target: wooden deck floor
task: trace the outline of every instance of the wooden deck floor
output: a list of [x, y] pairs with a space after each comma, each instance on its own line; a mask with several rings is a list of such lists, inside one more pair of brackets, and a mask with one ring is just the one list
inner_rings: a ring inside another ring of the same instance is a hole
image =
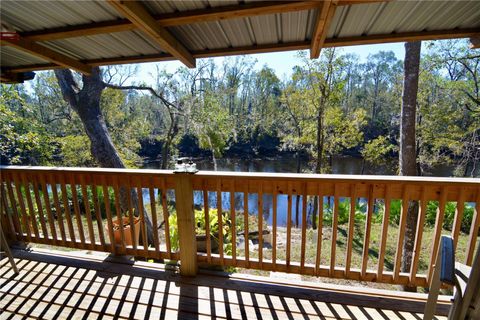
[[[341, 289], [324, 288], [308, 283], [303, 286], [274, 282], [267, 278], [247, 279], [227, 277], [209, 272], [193, 278], [182, 278], [175, 271], [167, 270], [156, 264], [146, 263], [126, 264], [96, 257], [74, 256], [57, 252], [35, 251], [31, 252], [13, 250], [20, 270], [20, 275], [14, 275], [6, 258], [1, 260], [0, 279], [0, 319], [38, 318], [47, 319], [133, 319], [207, 319], [214, 318], [239, 319], [421, 319], [424, 302], [419, 295], [405, 295], [394, 292], [379, 294], [378, 290], [369, 294]], [[438, 312], [445, 315], [448, 305], [441, 305]], [[438, 319], [446, 318], [439, 315]]]

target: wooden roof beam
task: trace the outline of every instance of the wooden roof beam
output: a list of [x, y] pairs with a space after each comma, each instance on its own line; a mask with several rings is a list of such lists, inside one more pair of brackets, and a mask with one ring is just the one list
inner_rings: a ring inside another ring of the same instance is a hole
[[86, 75], [91, 75], [91, 66], [90, 66], [72, 58], [53, 50], [29, 40], [21, 38], [13, 40], [0, 39], [1, 46], [9, 46], [14, 48], [45, 60], [52, 62], [63, 67], [75, 70]]
[[[471, 38], [480, 37], [480, 28], [474, 28], [472, 29], [466, 29], [444, 30], [416, 32], [349, 37], [326, 39], [324, 43], [323, 47], [337, 47], [359, 45], [364, 45], [384, 43], [413, 41], [422, 40], [436, 40], [460, 38]], [[273, 52], [293, 50], [305, 50], [311, 47], [310, 41], [297, 42], [241, 47], [237, 47], [225, 49], [205, 50], [192, 52], [193, 57], [198, 58], [203, 58], [227, 55], [234, 55]], [[141, 55], [137, 56], [87, 60], [80, 61], [91, 66], [99, 66], [117, 64], [137, 63], [166, 61], [170, 61], [175, 59], [171, 54], [164, 54]], [[20, 72], [45, 70], [59, 68], [59, 66], [52, 64], [37, 64], [6, 68], [7, 71], [13, 73]]]
[[471, 37], [470, 40], [471, 45], [470, 46], [471, 49], [480, 49], [480, 35], [476, 37]]
[[18, 83], [22, 83], [27, 80], [31, 80], [35, 77], [35, 73], [30, 71], [26, 72], [14, 73], [1, 71], [0, 74], [0, 82], [2, 83], [11, 84]]
[[327, 34], [335, 13], [338, 4], [338, 0], [325, 0], [321, 2], [321, 4], [317, 16], [313, 33], [311, 41], [310, 54], [310, 58], [315, 59], [319, 57], [322, 48], [326, 38]]
[[[169, 27], [203, 22], [243, 18], [250, 17], [287, 12], [292, 12], [315, 9], [319, 7], [319, 1], [260, 1], [256, 2], [243, 3], [239, 5], [234, 5], [203, 9], [155, 15], [153, 17], [161, 27]], [[26, 38], [35, 41], [49, 41], [77, 37], [119, 32], [129, 31], [137, 29], [136, 25], [127, 19], [117, 19], [119, 20], [106, 21], [77, 25], [61, 27], [21, 33], [21, 35]], [[337, 6], [364, 4], [368, 3], [381, 2], [386, 0], [340, 0]]]
[[151, 14], [147, 10], [141, 2], [137, 1], [123, 1], [109, 0], [109, 3], [120, 13], [129, 20], [158, 44], [166, 51], [181, 61], [187, 66], [191, 68], [195, 68], [195, 59], [187, 49], [167, 30], [159, 25]]
[[366, 45], [388, 43], [403, 42], [425, 40], [443, 40], [448, 39], [480, 37], [480, 28], [471, 28], [467, 29], [439, 30], [430, 31], [409, 32], [385, 34], [362, 36], [345, 37], [326, 39], [323, 47], [340, 47], [345, 46]]

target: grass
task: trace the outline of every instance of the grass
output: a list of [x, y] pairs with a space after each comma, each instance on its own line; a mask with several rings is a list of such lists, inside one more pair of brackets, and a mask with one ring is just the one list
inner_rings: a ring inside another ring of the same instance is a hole
[[[430, 262], [431, 244], [433, 243], [434, 231], [432, 227], [425, 226], [423, 232], [418, 269], [417, 274], [426, 274]], [[354, 226], [354, 236], [352, 244], [351, 268], [361, 268], [365, 226], [363, 221], [357, 221]], [[372, 222], [367, 269], [371, 269], [376, 270], [378, 265], [380, 241], [381, 235], [381, 224]], [[384, 271], [393, 271], [396, 250], [398, 233], [398, 226], [390, 224], [388, 228], [384, 264]], [[335, 263], [336, 267], [345, 267], [347, 240], [348, 228], [348, 224], [343, 224], [338, 226], [337, 233]], [[322, 230], [322, 238], [321, 265], [329, 266], [331, 260], [332, 230], [331, 226], [324, 226]], [[307, 264], [314, 264], [316, 257], [316, 246], [318, 231], [311, 229], [307, 229], [307, 233], [305, 260]], [[296, 262], [300, 262], [301, 242], [301, 229], [297, 228], [292, 228], [291, 245], [291, 261]], [[278, 228], [277, 235], [277, 260], [285, 260], [286, 256], [286, 228]], [[455, 261], [465, 261], [468, 243], [468, 234], [460, 233], [457, 246]], [[334, 283], [362, 285], [362, 282], [346, 280], [321, 278], [305, 276], [300, 278], [310, 280]], [[259, 275], [270, 276], [270, 272], [255, 270], [250, 270], [237, 268], [237, 272]], [[263, 255], [265, 259], [271, 259], [271, 249], [264, 248]], [[374, 284], [373, 286], [379, 288], [387, 288], [391, 289], [395, 286], [384, 284]], [[250, 257], [254, 258], [258, 257], [258, 251], [250, 252]], [[243, 250], [237, 250], [237, 255], [244, 256]], [[442, 230], [442, 234], [450, 234], [449, 230]], [[367, 283], [370, 288], [372, 283]]]

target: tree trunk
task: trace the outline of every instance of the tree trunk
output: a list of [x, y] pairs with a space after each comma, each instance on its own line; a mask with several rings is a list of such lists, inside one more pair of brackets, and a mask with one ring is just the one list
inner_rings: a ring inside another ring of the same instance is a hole
[[[96, 67], [92, 69], [92, 76], [83, 76], [83, 85], [81, 89], [74, 79], [71, 70], [65, 69], [55, 70], [55, 74], [59, 84], [63, 97], [72, 108], [79, 116], [85, 129], [85, 131], [91, 143], [91, 154], [101, 167], [110, 168], [125, 168], [122, 160], [114, 145], [110, 136], [103, 116], [101, 112], [100, 103], [101, 95], [105, 87], [102, 78], [100, 69]], [[120, 194], [120, 200], [123, 213], [128, 210], [128, 196], [131, 196], [132, 206], [138, 214], [138, 197], [135, 189], [127, 190], [121, 187]], [[150, 219], [144, 210], [147, 229], [148, 242], [153, 244], [153, 227]]]
[[[297, 229], [299, 226], [299, 203], [300, 205], [299, 199], [300, 198], [296, 197], [296, 208], [295, 225]], [[301, 172], [300, 153], [300, 152], [298, 149], [296, 153], [297, 161], [297, 165], [296, 172], [299, 173]]]
[[[419, 40], [418, 42], [409, 42], [405, 43], [404, 82], [402, 101], [400, 135], [400, 175], [407, 176], [417, 176], [416, 151], [416, 136], [415, 132], [416, 118], [416, 104], [418, 87], [421, 43]], [[408, 203], [408, 211], [406, 224], [406, 228], [403, 245], [403, 256], [401, 268], [402, 272], [409, 272], [411, 267], [418, 214], [418, 201], [412, 201]], [[416, 291], [415, 287], [404, 286], [404, 291]]]

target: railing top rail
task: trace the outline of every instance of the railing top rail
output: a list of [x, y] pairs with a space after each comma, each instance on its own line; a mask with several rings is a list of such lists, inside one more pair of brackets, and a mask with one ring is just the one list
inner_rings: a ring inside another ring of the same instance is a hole
[[218, 177], [226, 179], [232, 178], [265, 179], [267, 180], [280, 178], [285, 179], [303, 180], [304, 181], [321, 179], [326, 181], [347, 183], [350, 182], [354, 183], [369, 182], [398, 182], [403, 183], [407, 182], [442, 183], [457, 183], [480, 184], [480, 178], [467, 178], [445, 177], [410, 176], [382, 175], [362, 175], [340, 174], [318, 174], [296, 173], [268, 173], [246, 172], [213, 171], [212, 171], [200, 171], [194, 176], [206, 178], [211, 177]]
[[83, 167], [59, 167], [37, 166], [4, 166], [0, 166], [0, 171], [5, 170], [19, 171], [34, 172], [56, 172], [63, 173], [61, 172], [70, 173], [88, 173], [111, 174], [125, 173], [136, 174], [173, 174], [173, 170], [165, 170], [143, 169], [114, 168]]
[[[247, 172], [215, 171], [200, 171], [195, 174], [195, 178], [247, 179], [256, 180], [276, 180], [280, 179], [287, 180], [298, 180], [303, 181], [322, 180], [327, 182], [350, 183], [399, 183], [430, 184], [428, 183], [457, 184], [480, 185], [480, 178], [435, 177], [419, 176], [369, 175], [326, 174], [285, 173], [269, 173]], [[25, 166], [0, 166], [0, 171], [7, 170], [28, 172], [87, 173], [110, 174], [129, 174], [152, 175], [174, 175], [173, 170], [139, 169], [98, 168], [68, 167]]]

